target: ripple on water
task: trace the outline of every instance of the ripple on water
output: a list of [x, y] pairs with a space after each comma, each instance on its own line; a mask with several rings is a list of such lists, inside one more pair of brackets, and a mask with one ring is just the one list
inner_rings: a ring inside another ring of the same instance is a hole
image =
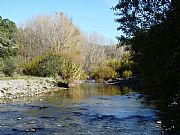
[[[93, 86], [93, 90], [85, 87], [81, 90], [78, 91], [77, 95], [74, 95], [67, 90], [60, 94], [56, 93], [34, 99], [29, 103], [23, 103], [0, 105], [0, 134], [19, 134], [17, 135], [32, 134], [42, 135], [51, 134], [65, 134], [72, 135], [76, 134], [83, 135], [108, 135], [112, 134], [133, 135], [154, 135], [152, 134], [160, 135], [160, 128], [156, 128], [156, 122], [159, 118], [155, 115], [157, 111], [150, 107], [146, 106], [141, 103], [142, 98], [138, 99], [141, 94], [135, 93], [131, 93], [124, 95], [113, 95], [110, 90], [107, 91], [111, 94], [104, 94], [101, 89], [98, 94], [98, 90], [94, 90], [94, 83]], [[84, 93], [91, 96], [85, 98], [80, 98]], [[77, 96], [78, 95], [78, 99], [71, 99]], [[69, 93], [71, 98], [67, 99]], [[93, 92], [94, 96], [91, 95], [90, 92]], [[103, 93], [103, 95], [99, 95], [99, 93]], [[65, 94], [65, 98], [61, 96]], [[17, 118], [21, 118], [18, 121]], [[115, 90], [119, 91], [117, 88]], [[42, 99], [41, 101], [38, 99]]]

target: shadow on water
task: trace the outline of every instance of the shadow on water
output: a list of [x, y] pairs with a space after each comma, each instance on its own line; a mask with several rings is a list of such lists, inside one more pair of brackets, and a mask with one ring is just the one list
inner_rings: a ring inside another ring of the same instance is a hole
[[24, 102], [19, 102], [4, 104], [0, 104], [0, 132], [2, 135], [7, 134], [18, 134], [22, 135], [26, 133], [31, 134], [43, 135], [50, 134], [65, 134], [72, 135], [76, 134], [93, 135], [108, 135], [112, 134], [133, 135], [161, 135], [161, 127], [156, 122], [160, 119], [155, 115], [160, 112], [153, 107], [142, 104], [143, 98], [140, 98], [142, 95], [132, 90], [127, 87], [121, 88], [117, 86], [105, 85], [106, 84], [84, 83], [86, 84], [81, 84], [77, 87], [58, 91], [49, 93], [39, 97], [24, 99]]
[[163, 129], [163, 133], [166, 135], [180, 135], [180, 97], [178, 96], [174, 96], [174, 94], [169, 94], [163, 93], [165, 94], [160, 94], [158, 100], [156, 99], [155, 101], [154, 98], [155, 97], [150, 97], [150, 99], [148, 99], [148, 103], [151, 99], [151, 101], [154, 100], [154, 102], [153, 101], [154, 107], [155, 105], [157, 109], [160, 110], [159, 116], [162, 123], [161, 124], [161, 125]]

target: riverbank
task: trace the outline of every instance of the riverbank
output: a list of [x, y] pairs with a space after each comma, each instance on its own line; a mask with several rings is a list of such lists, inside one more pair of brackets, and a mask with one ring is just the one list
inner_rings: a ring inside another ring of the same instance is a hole
[[35, 77], [19, 77], [17, 78], [6, 78], [0, 79], [0, 103], [1, 103], [8, 100], [15, 99], [22, 97], [28, 97], [38, 95], [40, 94], [49, 92], [53, 90], [57, 90], [61, 88], [57, 87], [56, 82], [53, 78], [49, 78]]

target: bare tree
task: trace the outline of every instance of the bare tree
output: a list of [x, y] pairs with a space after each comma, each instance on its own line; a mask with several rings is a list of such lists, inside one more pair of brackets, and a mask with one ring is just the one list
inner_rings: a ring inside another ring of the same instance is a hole
[[71, 19], [70, 19], [62, 13], [56, 13], [52, 15], [40, 15], [32, 19], [26, 23], [24, 28], [19, 28], [17, 35], [17, 37], [21, 50], [21, 55], [25, 56], [27, 59], [31, 59], [35, 56], [43, 54], [49, 51], [64, 53], [69, 52], [78, 52], [79, 50], [79, 46], [81, 38], [81, 34], [79, 28], [76, 27], [73, 23]]
[[88, 35], [83, 36], [85, 37], [84, 42], [81, 47], [81, 56], [83, 61], [83, 65], [82, 66], [87, 73], [89, 74], [95, 69], [101, 67], [103, 67], [109, 59], [117, 59], [121, 60], [124, 51], [123, 47], [117, 48], [118, 47], [114, 44], [110, 45], [104, 45], [106, 39], [104, 37], [97, 33], [93, 33], [88, 36]]

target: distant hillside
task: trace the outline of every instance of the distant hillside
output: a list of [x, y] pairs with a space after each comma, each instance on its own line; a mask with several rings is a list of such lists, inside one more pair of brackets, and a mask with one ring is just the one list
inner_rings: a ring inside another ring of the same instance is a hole
[[121, 60], [124, 53], [124, 47], [117, 48], [117, 45], [104, 45], [96, 44], [88, 42], [85, 42], [81, 47], [81, 55], [83, 58], [83, 67], [86, 72], [92, 72], [92, 70], [96, 69], [96, 68], [104, 66], [108, 60], [115, 59]]

